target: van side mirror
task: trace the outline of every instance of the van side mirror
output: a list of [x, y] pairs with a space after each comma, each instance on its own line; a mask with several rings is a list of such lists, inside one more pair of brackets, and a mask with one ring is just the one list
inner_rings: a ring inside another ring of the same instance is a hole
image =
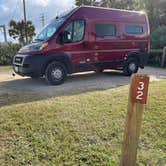
[[72, 41], [71, 37], [71, 33], [67, 31], [63, 31], [61, 35], [61, 39], [62, 43], [70, 43]]
[[60, 33], [58, 37], [57, 41], [59, 44], [70, 43], [72, 40], [71, 33], [67, 31], [64, 31]]

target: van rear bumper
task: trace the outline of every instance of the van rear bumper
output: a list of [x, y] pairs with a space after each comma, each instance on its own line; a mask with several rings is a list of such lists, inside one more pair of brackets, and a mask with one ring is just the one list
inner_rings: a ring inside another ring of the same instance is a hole
[[139, 58], [139, 66], [140, 68], [144, 68], [144, 67], [147, 63], [149, 58], [149, 54], [146, 52], [141, 52]]

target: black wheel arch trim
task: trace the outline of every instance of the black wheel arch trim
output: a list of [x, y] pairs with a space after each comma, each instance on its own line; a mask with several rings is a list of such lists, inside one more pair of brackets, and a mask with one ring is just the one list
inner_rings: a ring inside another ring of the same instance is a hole
[[42, 73], [44, 74], [45, 71], [47, 66], [49, 66], [47, 65], [54, 61], [57, 61], [62, 63], [66, 66], [67, 70], [67, 73], [70, 74], [72, 73], [73, 67], [72, 61], [70, 57], [71, 56], [63, 52], [56, 52], [52, 53], [48, 53], [44, 55], [47, 57], [45, 62], [42, 68]]
[[141, 52], [130, 52], [127, 57], [126, 61], [128, 61], [128, 59], [132, 58], [136, 58], [138, 61], [138, 65], [140, 68], [144, 68], [144, 67], [147, 63], [149, 55], [148, 53], [144, 51], [139, 51]]

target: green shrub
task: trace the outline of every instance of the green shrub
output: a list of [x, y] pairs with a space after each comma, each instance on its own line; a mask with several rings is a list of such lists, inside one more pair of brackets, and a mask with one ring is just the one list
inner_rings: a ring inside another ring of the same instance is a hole
[[160, 66], [161, 62], [162, 53], [160, 52], [150, 52], [149, 54], [148, 65], [158, 67]]
[[155, 30], [151, 33], [151, 48], [156, 49], [162, 49], [165, 45], [166, 47], [166, 26], [161, 26]]
[[7, 44], [0, 44], [0, 65], [11, 65], [12, 63], [12, 61], [13, 57], [20, 48], [22, 46], [19, 44], [15, 44], [9, 43]]

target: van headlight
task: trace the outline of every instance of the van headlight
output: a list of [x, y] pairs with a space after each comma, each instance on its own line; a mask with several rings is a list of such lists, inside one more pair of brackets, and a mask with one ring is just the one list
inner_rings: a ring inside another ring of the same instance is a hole
[[48, 46], [48, 42], [43, 42], [41, 43], [37, 43], [30, 47], [30, 51], [38, 51], [43, 49], [47, 47]]
[[39, 51], [47, 47], [48, 46], [48, 42], [42, 42], [38, 43], [32, 43], [26, 46], [22, 47], [19, 51], [19, 53], [29, 52], [34, 51]]

